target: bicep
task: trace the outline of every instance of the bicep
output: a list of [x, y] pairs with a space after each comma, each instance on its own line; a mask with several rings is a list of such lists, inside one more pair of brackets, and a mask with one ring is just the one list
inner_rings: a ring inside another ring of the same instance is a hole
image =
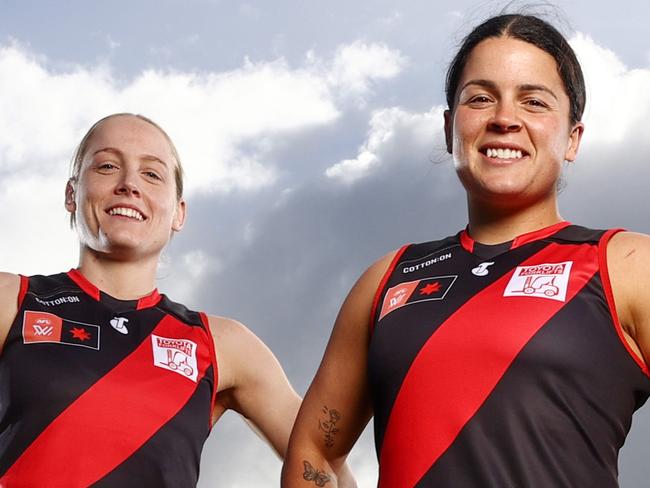
[[625, 232], [615, 235], [608, 245], [608, 266], [617, 314], [632, 349], [643, 357], [646, 363], [650, 365], [650, 236]]
[[300, 398], [292, 388], [279, 362], [267, 346], [242, 324], [231, 321], [227, 326], [231, 330], [221, 337], [222, 369], [226, 369], [229, 377], [229, 387], [227, 391], [227, 407], [237, 412], [243, 416], [256, 433], [269, 442], [278, 455], [284, 457], [289, 437], [300, 403]]

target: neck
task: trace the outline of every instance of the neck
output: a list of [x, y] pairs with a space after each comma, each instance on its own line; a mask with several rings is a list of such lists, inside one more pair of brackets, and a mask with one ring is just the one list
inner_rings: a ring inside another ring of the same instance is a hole
[[138, 299], [151, 293], [155, 288], [155, 279], [158, 262], [158, 255], [142, 259], [132, 260], [119, 260], [107, 254], [99, 253], [82, 245], [81, 248], [78, 268], [85, 278], [102, 291], [117, 299], [128, 300]]
[[496, 244], [509, 241], [520, 235], [547, 227], [562, 221], [555, 197], [520, 209], [490, 207], [483, 202], [468, 200], [469, 226], [469, 233], [474, 240], [486, 244]]

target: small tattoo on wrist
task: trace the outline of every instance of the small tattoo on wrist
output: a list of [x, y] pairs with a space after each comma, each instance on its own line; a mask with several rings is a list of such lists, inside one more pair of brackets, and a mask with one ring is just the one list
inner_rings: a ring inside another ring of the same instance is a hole
[[304, 470], [303, 479], [307, 481], [314, 481], [315, 485], [319, 487], [324, 487], [326, 483], [330, 482], [332, 478], [325, 471], [321, 471], [315, 468], [307, 461], [303, 459]]
[[336, 427], [336, 423], [341, 419], [341, 415], [338, 411], [334, 409], [330, 409], [326, 406], [323, 406], [322, 412], [326, 415], [326, 420], [319, 420], [319, 427], [325, 434], [325, 439], [324, 437], [326, 447], [332, 447], [334, 444], [334, 436], [340, 431]]

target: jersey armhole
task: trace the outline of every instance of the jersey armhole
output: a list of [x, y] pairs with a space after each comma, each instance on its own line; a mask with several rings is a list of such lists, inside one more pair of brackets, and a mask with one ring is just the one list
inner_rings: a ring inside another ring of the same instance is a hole
[[28, 290], [29, 282], [29, 278], [23, 275], [19, 275], [20, 280], [20, 284], [19, 291], [17, 299], [17, 310], [20, 310], [25, 297]]
[[637, 364], [641, 370], [645, 375], [650, 377], [650, 370], [645, 362], [630, 346], [626, 339], [618, 316], [609, 274], [607, 259], [607, 249], [610, 239], [616, 234], [625, 229], [612, 229], [605, 232], [601, 238], [598, 245], [599, 257], [599, 265], [602, 283], [607, 302], [617, 335], [628, 353]]
[[375, 318], [382, 292], [401, 257], [406, 250], [411, 244], [405, 244], [397, 251], [378, 286], [373, 299], [371, 310], [369, 328], [371, 336], [373, 332], [375, 324]]
[[212, 415], [213, 415], [216, 402], [216, 398], [218, 386], [219, 374], [214, 338], [212, 333], [207, 315], [203, 312], [199, 312], [200, 317], [208, 336], [208, 343], [213, 369], [214, 382], [210, 405], [209, 425], [210, 431], [212, 428]]

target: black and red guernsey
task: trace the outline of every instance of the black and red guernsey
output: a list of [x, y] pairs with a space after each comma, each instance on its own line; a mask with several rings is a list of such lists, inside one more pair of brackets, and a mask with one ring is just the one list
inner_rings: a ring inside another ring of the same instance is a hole
[[5, 487], [191, 487], [197, 483], [201, 450], [209, 432], [217, 375], [214, 345], [204, 314], [191, 311], [155, 291], [146, 297], [132, 301], [117, 300], [100, 291], [75, 270], [51, 276], [21, 277], [18, 314], [8, 334], [0, 359], [0, 486]]
[[422, 487], [453, 488], [536, 488], [617, 487], [617, 461], [635, 410], [645, 403], [650, 391], [647, 365], [628, 346], [615, 312], [606, 263], [606, 244], [615, 231], [595, 231], [563, 222], [498, 245], [484, 245], [472, 240], [466, 232], [435, 242], [406, 246], [399, 251], [377, 292], [373, 314], [373, 329], [369, 352], [369, 380], [373, 398], [376, 444], [379, 460], [379, 486], [383, 488]]

